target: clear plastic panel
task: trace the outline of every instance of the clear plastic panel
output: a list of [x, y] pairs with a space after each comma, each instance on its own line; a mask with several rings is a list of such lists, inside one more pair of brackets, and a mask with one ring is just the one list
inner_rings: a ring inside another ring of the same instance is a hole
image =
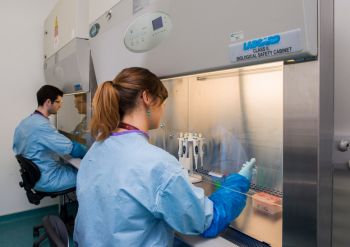
[[180, 134], [191, 133], [195, 135], [201, 134], [203, 145], [203, 157], [199, 157], [198, 166], [207, 171], [211, 171], [223, 174], [238, 172], [244, 163], [253, 157], [257, 159], [257, 174], [253, 182], [257, 187], [282, 194], [283, 146], [283, 66], [281, 62], [266, 65], [254, 66], [238, 69], [214, 72], [164, 80], [164, 83], [170, 93], [166, 103], [165, 113], [160, 128], [150, 132], [152, 143], [163, 148], [178, 158]]
[[88, 127], [87, 109], [88, 109], [87, 105], [87, 101], [88, 93], [83, 93], [81, 94], [67, 94], [63, 96], [63, 103], [60, 109], [57, 114], [57, 128], [61, 133], [65, 135], [72, 140], [79, 142], [83, 144], [88, 144], [92, 141], [91, 136], [87, 129]]
[[150, 142], [166, 150], [173, 155], [178, 158], [178, 141], [179, 133], [182, 132], [187, 131], [188, 127], [188, 109], [189, 105], [188, 90], [188, 80], [187, 76], [182, 78], [178, 78], [165, 80], [163, 82], [168, 91], [168, 97], [165, 104], [166, 104], [164, 114], [161, 121], [160, 128], [150, 131]]
[[[188, 166], [191, 181], [203, 180], [195, 185], [204, 188], [208, 196], [215, 191], [226, 175], [238, 172], [242, 167], [243, 163], [254, 157], [256, 161], [256, 171], [253, 177], [251, 188], [247, 195], [247, 204], [241, 215], [232, 223], [233, 227], [259, 240], [269, 243], [273, 246], [281, 246], [282, 242], [283, 148], [283, 63], [273, 63], [262, 65], [193, 75], [163, 80], [169, 92], [169, 97], [166, 103], [165, 113], [160, 128], [150, 132], [151, 142], [163, 148], [178, 158], [184, 156], [182, 152], [187, 149], [189, 158], [180, 160], [184, 167]], [[196, 146], [201, 148], [196, 159]], [[181, 145], [187, 147], [182, 150]]]

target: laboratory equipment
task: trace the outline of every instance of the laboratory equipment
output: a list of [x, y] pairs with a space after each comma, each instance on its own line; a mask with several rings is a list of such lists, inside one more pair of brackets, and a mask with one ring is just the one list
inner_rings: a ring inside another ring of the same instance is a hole
[[184, 168], [188, 171], [190, 180], [192, 183], [196, 183], [202, 181], [202, 178], [200, 174], [194, 172], [194, 171], [198, 173], [199, 169], [203, 169], [203, 158], [204, 154], [203, 147], [204, 138], [203, 138], [201, 133], [189, 133], [185, 132], [185, 133], [180, 132], [178, 140], [179, 142], [178, 153], [178, 157], [179, 161]]
[[[255, 157], [259, 162], [253, 188], [256, 193], [264, 192], [281, 199], [281, 217], [272, 218], [268, 215], [254, 212], [252, 197], [248, 196], [246, 208], [241, 215], [231, 226], [261, 242], [265, 242], [275, 246], [330, 246], [331, 236], [331, 187], [331, 149], [332, 145], [333, 99], [333, 1], [319, 0], [278, 0], [256, 1], [223, 0], [221, 4], [207, 0], [184, 1], [156, 0], [152, 1], [115, 1], [95, 20], [90, 20], [90, 45], [97, 81], [101, 82], [112, 79], [123, 68], [133, 66], [146, 67], [162, 78], [169, 92], [169, 98], [164, 118], [165, 129], [151, 133], [151, 138], [162, 145], [175, 156], [187, 152], [189, 143], [180, 142], [176, 137], [179, 132], [201, 132], [206, 141], [198, 153], [198, 165], [215, 173], [238, 172], [242, 164], [250, 157]], [[179, 146], [186, 147], [185, 152], [179, 151]]]
[[332, 155], [332, 162], [334, 167], [333, 174], [333, 210], [333, 223], [332, 246], [337, 247], [345, 247], [349, 245], [350, 241], [350, 236], [349, 232], [350, 226], [350, 215], [348, 212], [350, 205], [350, 159], [349, 144], [350, 138], [349, 97], [349, 78], [350, 78], [348, 61], [350, 53], [348, 46], [350, 39], [350, 33], [347, 31], [350, 18], [346, 11], [350, 6], [350, 2], [345, 0], [337, 0], [333, 2], [335, 15], [334, 26], [335, 37], [334, 42], [334, 62], [335, 66], [334, 85], [334, 135]]
[[[110, 9], [106, 9], [105, 13], [112, 13], [109, 20], [105, 14], [90, 23], [90, 29], [94, 29], [98, 24], [99, 32], [90, 41], [97, 79], [101, 82], [112, 78], [127, 65], [133, 64], [146, 67], [160, 77], [170, 77], [176, 75], [190, 74], [201, 71], [210, 71], [221, 68], [229, 68], [267, 62], [292, 59], [301, 60], [317, 56], [317, 27], [317, 0], [305, 0], [285, 1], [271, 0], [260, 2], [255, 0], [241, 1], [237, 0], [233, 1], [225, 0], [219, 7], [215, 2], [207, 1], [191, 1], [179, 0], [176, 7], [170, 0], [164, 1], [120, 1]], [[140, 51], [130, 49], [131, 40], [138, 47], [143, 47]], [[193, 20], [200, 8], [200, 21]], [[274, 9], [274, 15], [268, 14], [272, 5]], [[251, 18], [247, 18], [245, 10], [249, 10]], [[123, 61], [117, 62], [116, 57], [123, 57]], [[174, 56], [178, 57], [183, 62], [179, 62]], [[263, 51], [267, 46], [269, 50]], [[204, 56], [211, 59], [203, 59]]]
[[276, 215], [276, 214], [281, 212], [282, 210], [282, 201], [280, 197], [269, 194], [265, 192], [257, 192], [259, 193], [255, 193], [252, 197], [253, 204], [253, 208], [270, 215]]
[[245, 162], [247, 163], [244, 163], [240, 171], [239, 170], [239, 174], [245, 177], [249, 180], [251, 181], [253, 175], [253, 171], [255, 167], [256, 160], [255, 158], [251, 158], [250, 161]]
[[[59, 0], [44, 22], [44, 72], [46, 83], [53, 85], [61, 89], [64, 93], [63, 100], [64, 104], [58, 113], [56, 119], [56, 128], [63, 134], [72, 140], [90, 146], [93, 141], [87, 130], [91, 117], [91, 104], [94, 93], [97, 86], [93, 65], [90, 54], [90, 48], [87, 38], [89, 37], [88, 22], [88, 16], [89, 2], [82, 0], [74, 0], [70, 1], [64, 0]], [[76, 103], [79, 97], [80, 102]]]
[[63, 98], [63, 102], [60, 109], [56, 115], [56, 121], [57, 129], [63, 134], [72, 140], [78, 142], [87, 146], [87, 147], [91, 146], [92, 142], [94, 141], [88, 129], [88, 125], [90, 121], [91, 117], [91, 100], [92, 95], [91, 91], [86, 93], [64, 94]]
[[88, 12], [89, 6], [87, 2], [83, 0], [59, 0], [49, 14], [44, 23], [44, 59], [51, 57], [64, 47], [72, 42], [77, 39], [84, 40], [88, 38]]
[[[270, 215], [261, 213], [253, 207], [252, 195], [256, 192], [265, 192], [278, 197], [282, 200], [284, 194], [283, 187], [283, 95], [284, 65], [280, 63], [271, 63], [262, 65], [182, 76], [162, 80], [169, 91], [169, 100], [166, 105], [163, 121], [167, 131], [152, 132], [153, 138], [161, 140], [165, 137], [167, 150], [177, 157], [178, 153], [178, 132], [180, 124], [179, 118], [183, 119], [191, 132], [201, 133], [205, 139], [202, 149], [204, 153], [203, 160], [198, 166], [204, 170], [210, 177], [201, 174], [204, 182], [195, 185], [202, 185], [208, 191], [208, 195], [220, 187], [228, 174], [236, 173], [241, 169], [243, 164], [255, 157], [257, 161], [257, 167], [252, 170], [252, 187], [247, 199], [247, 206], [240, 216], [231, 225], [236, 229], [242, 231], [250, 236], [278, 246], [282, 241], [283, 214]], [[279, 205], [282, 211], [283, 205]], [[188, 95], [187, 99], [183, 96]]]

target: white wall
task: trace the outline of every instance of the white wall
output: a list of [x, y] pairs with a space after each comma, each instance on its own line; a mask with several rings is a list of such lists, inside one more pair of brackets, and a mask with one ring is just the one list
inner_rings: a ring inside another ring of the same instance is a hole
[[21, 119], [33, 112], [36, 107], [36, 99], [35, 92], [45, 83], [43, 72], [43, 27], [44, 21], [53, 7], [57, 0], [1, 0], [0, 5], [0, 21], [1, 25], [0, 38], [0, 105], [2, 108], [2, 115], [0, 125], [0, 216], [45, 206], [56, 203], [56, 200], [50, 199], [44, 199], [38, 207], [29, 203], [23, 189], [19, 187], [18, 182], [20, 181], [19, 168], [12, 151], [12, 140], [14, 129]]

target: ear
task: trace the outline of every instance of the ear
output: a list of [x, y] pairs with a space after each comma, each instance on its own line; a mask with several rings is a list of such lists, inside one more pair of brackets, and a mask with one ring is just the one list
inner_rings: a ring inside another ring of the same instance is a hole
[[142, 92], [141, 97], [146, 106], [150, 106], [152, 102], [152, 98], [150, 94], [146, 91], [146, 90]]
[[43, 105], [51, 105], [53, 103], [50, 99], [46, 99]]

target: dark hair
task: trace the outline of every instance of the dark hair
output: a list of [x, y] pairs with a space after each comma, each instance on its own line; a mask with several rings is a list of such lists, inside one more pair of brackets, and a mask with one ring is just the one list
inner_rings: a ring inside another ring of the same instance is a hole
[[37, 92], [37, 98], [38, 106], [42, 106], [48, 98], [49, 99], [53, 102], [57, 99], [58, 96], [63, 96], [63, 92], [58, 88], [54, 86], [50, 85], [43, 85]]
[[[93, 100], [93, 114], [90, 127], [92, 135], [99, 141], [107, 138], [117, 127], [121, 118], [123, 118], [124, 114], [130, 112], [136, 107], [137, 99], [143, 91], [147, 91], [153, 98], [154, 103], [155, 102], [163, 103], [168, 96], [168, 92], [159, 78], [147, 69], [138, 67], [131, 67], [123, 70], [117, 75], [113, 81], [107, 81], [99, 85]], [[160, 98], [160, 102], [156, 100]]]

